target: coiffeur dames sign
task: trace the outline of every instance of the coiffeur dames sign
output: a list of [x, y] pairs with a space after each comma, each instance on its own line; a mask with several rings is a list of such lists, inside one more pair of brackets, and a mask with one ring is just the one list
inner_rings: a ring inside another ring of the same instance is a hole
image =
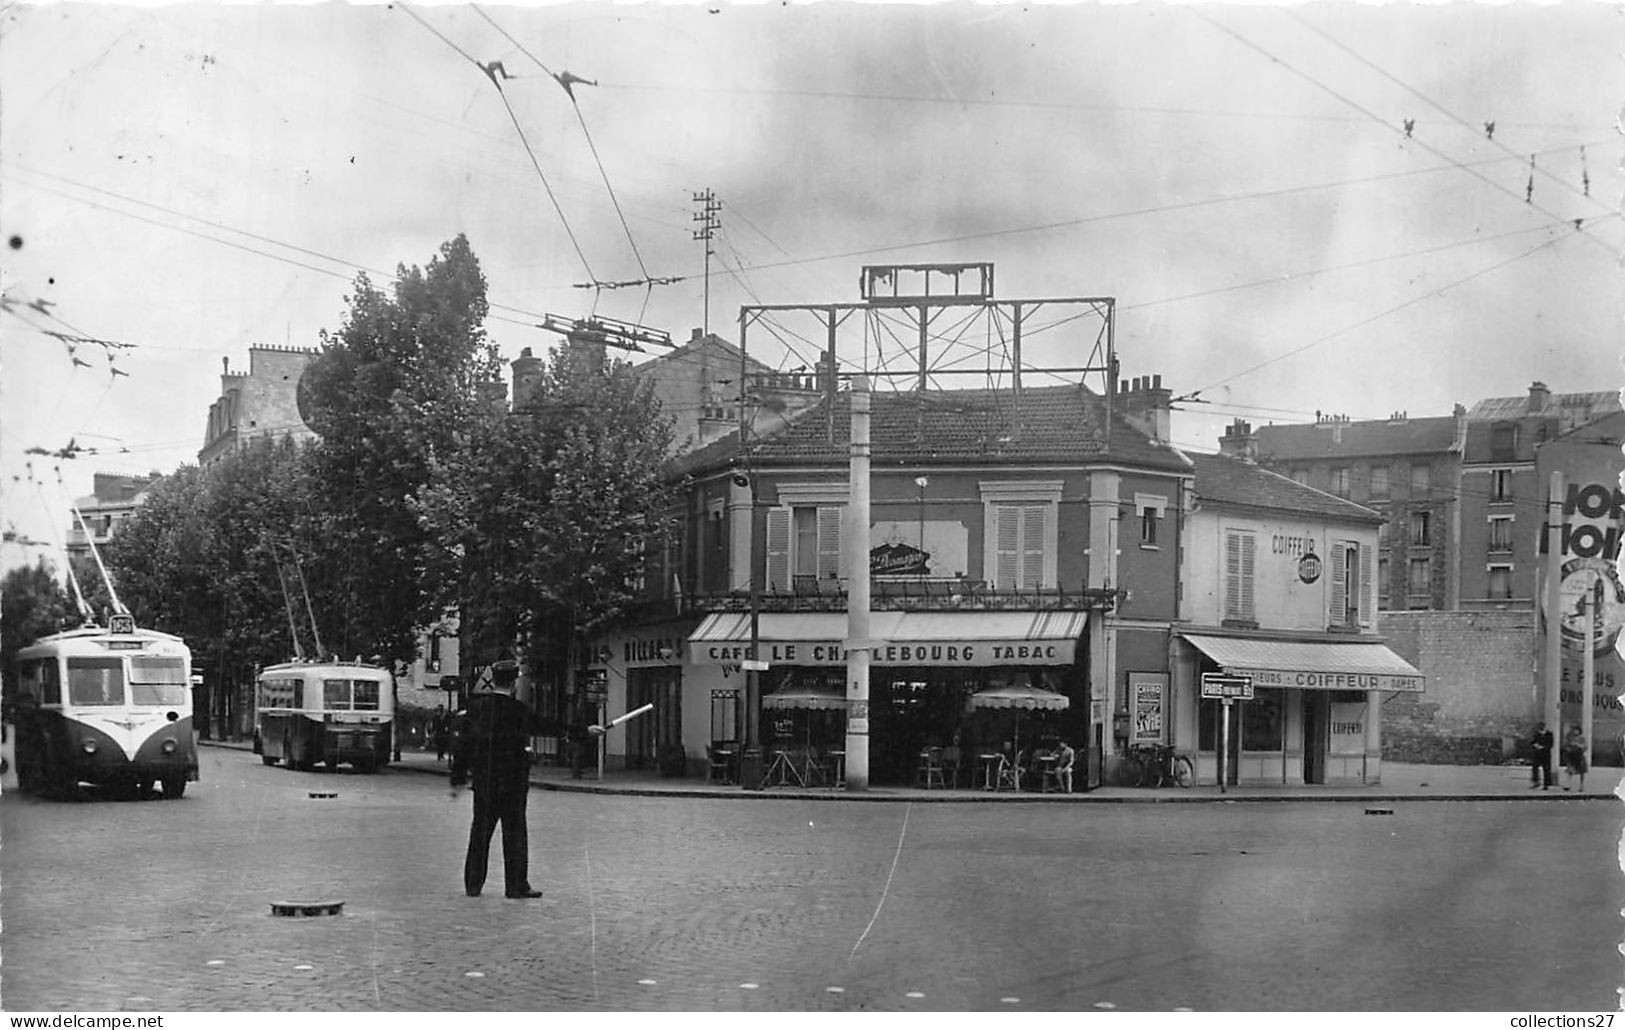
[[1375, 690], [1421, 693], [1425, 686], [1421, 677], [1381, 673], [1358, 673], [1235, 667], [1226, 666], [1226, 671], [1234, 675], [1251, 677], [1256, 687], [1370, 691]]
[[[871, 665], [986, 667], [1044, 664], [1070, 664], [1074, 658], [1076, 641], [1047, 641], [965, 640], [950, 644], [934, 642], [881, 642], [870, 650]], [[845, 666], [848, 652], [840, 641], [816, 642], [793, 641], [781, 642], [762, 641], [761, 657], [773, 665], [820, 666]], [[727, 664], [754, 658], [750, 644], [728, 642], [703, 643], [705, 663]]]

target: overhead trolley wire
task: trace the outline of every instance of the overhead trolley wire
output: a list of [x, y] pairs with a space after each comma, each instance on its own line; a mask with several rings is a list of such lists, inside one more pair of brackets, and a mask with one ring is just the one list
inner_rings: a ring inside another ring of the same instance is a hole
[[[1476, 135], [1479, 129], [1406, 82], [1400, 79], [1306, 19], [1296, 11], [1287, 8], [1284, 13], [1340, 50], [1352, 57]], [[1589, 176], [1584, 170], [1585, 148], [1581, 145], [1580, 150], [1584, 188], [1577, 188], [1566, 180], [1543, 168], [1536, 168], [1540, 173], [1572, 192], [1589, 199]], [[1486, 139], [1508, 155], [1521, 160], [1524, 156], [1493, 136], [1493, 122], [1485, 133]], [[1610, 209], [1599, 200], [1594, 200], [1605, 213]]]
[[[1198, 9], [1191, 7], [1191, 13], [1269, 60], [1308, 82], [1388, 129], [1399, 132], [1386, 119], [1267, 50]], [[1408, 137], [1420, 147], [1485, 183], [1493, 189], [1523, 202], [1537, 212], [1557, 222], [1574, 224], [1575, 230], [1591, 242], [1613, 252], [1613, 248], [1602, 240], [1585, 232], [1579, 220], [1562, 216], [1532, 203], [1532, 197], [1528, 194], [1520, 198], [1517, 193], [1435, 147], [1413, 137]]]
[[426, 29], [480, 71], [494, 86], [546, 193], [577, 256], [590, 279], [597, 279], [546, 176], [517, 116], [501, 84], [502, 79], [512, 78], [500, 62], [481, 62], [433, 27], [408, 5], [402, 3], [396, 5]]

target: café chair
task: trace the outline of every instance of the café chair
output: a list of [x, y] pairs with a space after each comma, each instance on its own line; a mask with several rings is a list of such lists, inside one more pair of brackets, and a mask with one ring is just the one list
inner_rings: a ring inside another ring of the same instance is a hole
[[945, 786], [943, 775], [942, 755], [943, 749], [939, 747], [929, 747], [922, 751], [920, 757], [920, 765], [918, 769], [918, 782], [921, 787], [928, 789], [935, 787], [940, 788]]

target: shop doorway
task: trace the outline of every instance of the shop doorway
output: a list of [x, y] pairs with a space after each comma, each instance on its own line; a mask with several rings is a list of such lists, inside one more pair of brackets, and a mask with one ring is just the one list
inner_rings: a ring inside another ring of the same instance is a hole
[[626, 722], [626, 767], [630, 769], [653, 769], [659, 767], [662, 757], [673, 756], [675, 765], [680, 768], [682, 747], [681, 704], [681, 670], [663, 667], [631, 668], [627, 674], [627, 711], [632, 711], [649, 703], [654, 703], [654, 710], [647, 715]]
[[1303, 779], [1306, 784], [1323, 784], [1326, 779], [1326, 749], [1328, 733], [1328, 697], [1305, 690], [1303, 704], [1303, 752], [1304, 758]]
[[[1223, 723], [1225, 706], [1222, 701], [1214, 699], [1201, 699], [1199, 706], [1199, 751], [1217, 755], [1223, 739]], [[1227, 783], [1234, 784], [1238, 782], [1245, 710], [1248, 702], [1238, 701], [1230, 705], [1228, 750], [1225, 757]]]

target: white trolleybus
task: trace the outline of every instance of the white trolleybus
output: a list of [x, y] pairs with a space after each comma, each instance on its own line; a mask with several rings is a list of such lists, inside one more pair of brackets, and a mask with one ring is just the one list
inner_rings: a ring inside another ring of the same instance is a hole
[[14, 707], [18, 785], [24, 790], [48, 796], [72, 797], [84, 781], [123, 793], [145, 795], [160, 785], [164, 798], [181, 798], [188, 782], [198, 779], [198, 757], [193, 731], [190, 652], [182, 640], [170, 634], [137, 628], [132, 615], [114, 614], [105, 629], [94, 624], [44, 637], [18, 651], [18, 704]]
[[268, 766], [280, 760], [287, 769], [302, 770], [324, 763], [331, 771], [346, 763], [363, 773], [371, 773], [391, 760], [395, 684], [390, 670], [365, 664], [330, 661], [297, 661], [266, 667], [257, 677], [254, 750]]

